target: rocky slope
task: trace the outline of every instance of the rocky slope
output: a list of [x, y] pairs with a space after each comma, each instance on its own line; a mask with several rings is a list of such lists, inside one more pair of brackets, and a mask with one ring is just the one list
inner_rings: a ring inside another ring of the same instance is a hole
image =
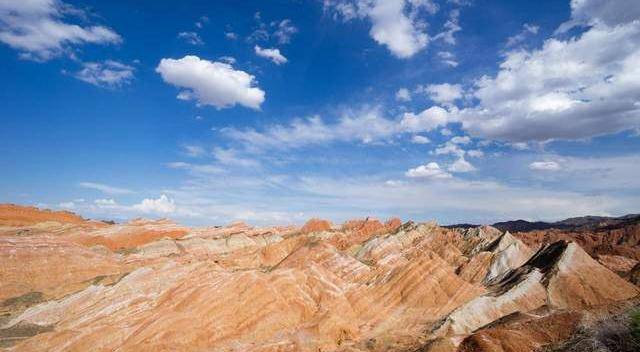
[[256, 228], [239, 222], [220, 227], [188, 228], [166, 220], [136, 220], [123, 224], [111, 224], [83, 219], [73, 214], [0, 204], [0, 348], [13, 351], [183, 351], [526, 351], [555, 346], [574, 337], [578, 327], [637, 306], [639, 265], [622, 249], [637, 243], [634, 231], [615, 231], [617, 251], [603, 252], [566, 236], [515, 235], [489, 226], [461, 229], [443, 228], [434, 223], [402, 223], [397, 218], [384, 222], [369, 218], [349, 221], [339, 226], [316, 218], [301, 227]]

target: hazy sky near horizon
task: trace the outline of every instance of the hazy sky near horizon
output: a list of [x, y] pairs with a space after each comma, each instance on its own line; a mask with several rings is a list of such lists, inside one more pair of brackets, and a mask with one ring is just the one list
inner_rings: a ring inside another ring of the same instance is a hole
[[188, 224], [224, 224], [238, 219], [256, 224], [300, 223], [313, 216], [336, 220], [369, 216], [445, 222], [487, 223], [514, 218], [552, 220], [581, 215], [619, 215], [640, 211], [640, 11], [637, 0], [551, 0], [547, 1], [413, 0], [135, 1], [0, 0], [0, 201], [70, 210], [91, 218], [123, 220], [134, 217], [169, 217]]

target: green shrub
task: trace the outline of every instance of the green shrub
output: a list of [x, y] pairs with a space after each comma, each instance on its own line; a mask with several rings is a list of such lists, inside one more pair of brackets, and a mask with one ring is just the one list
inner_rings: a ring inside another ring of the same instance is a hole
[[632, 335], [636, 342], [636, 344], [640, 344], [640, 310], [637, 310], [631, 313], [631, 331]]

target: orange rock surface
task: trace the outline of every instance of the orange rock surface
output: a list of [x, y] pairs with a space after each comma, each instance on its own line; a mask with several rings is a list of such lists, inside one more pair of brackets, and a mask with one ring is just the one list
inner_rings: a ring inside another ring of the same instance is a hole
[[328, 231], [332, 229], [332, 224], [328, 220], [324, 220], [315, 218], [308, 220], [300, 230], [301, 233], [306, 234], [315, 232]]
[[45, 222], [74, 223], [75, 224], [84, 223], [86, 220], [76, 214], [64, 211], [59, 211], [41, 210], [35, 207], [27, 207], [10, 204], [0, 204], [0, 226], [19, 226], [30, 225]]
[[[400, 224], [397, 218], [383, 223], [375, 219], [352, 220], [335, 229], [329, 221], [312, 219], [301, 228], [287, 227], [256, 228], [240, 222], [221, 227], [188, 228], [166, 220], [135, 220], [120, 225], [88, 221], [64, 212], [64, 217], [81, 220], [75, 223], [51, 220], [51, 212], [9, 206], [14, 210], [3, 219], [0, 236], [0, 345], [15, 351], [114, 351], [353, 351], [523, 351], [569, 338], [576, 322], [593, 309], [634, 300], [639, 288], [606, 267], [631, 263], [625, 259], [603, 256], [596, 261], [576, 243], [561, 241], [532, 247], [521, 237], [486, 227], [463, 230], [442, 228], [433, 222]], [[640, 271], [630, 268], [625, 276]], [[35, 221], [25, 221], [25, 212]]]

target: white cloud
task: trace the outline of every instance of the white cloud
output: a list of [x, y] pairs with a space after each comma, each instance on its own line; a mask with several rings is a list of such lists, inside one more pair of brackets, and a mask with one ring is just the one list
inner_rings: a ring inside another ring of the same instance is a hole
[[419, 19], [419, 13], [424, 10], [429, 13], [437, 12], [437, 7], [432, 1], [410, 0], [366, 0], [346, 1], [324, 0], [325, 9], [332, 10], [338, 16], [347, 21], [357, 18], [369, 20], [372, 24], [369, 34], [376, 42], [387, 47], [393, 55], [399, 58], [407, 58], [411, 57], [426, 47], [429, 42], [429, 38], [423, 21]]
[[614, 26], [620, 24], [631, 22], [640, 18], [640, 9], [637, 5], [637, 1], [633, 0], [571, 0], [572, 20], [566, 24], [560, 27], [560, 31], [565, 31], [572, 26], [586, 24], [584, 25], [600, 23], [609, 26]]
[[194, 32], [180, 32], [177, 37], [192, 45], [204, 45], [204, 41], [201, 38], [198, 33]]
[[[459, 146], [464, 145], [471, 143], [471, 139], [467, 136], [455, 136], [445, 143], [436, 148], [433, 154], [438, 155], [451, 155], [458, 156], [459, 159], [463, 159], [464, 156], [467, 152]], [[472, 156], [481, 156], [482, 152], [480, 151], [474, 151]], [[459, 163], [462, 165], [463, 163]]]
[[411, 101], [411, 92], [406, 88], [399, 88], [395, 95], [395, 99], [398, 101], [406, 102]]
[[454, 101], [462, 98], [463, 94], [462, 86], [458, 84], [452, 84], [444, 83], [442, 84], [435, 84], [429, 85], [425, 87], [421, 87], [417, 90], [423, 91], [435, 102], [441, 104], [446, 104], [454, 102]]
[[552, 161], [538, 161], [536, 162], [532, 162], [528, 167], [532, 170], [555, 171], [560, 170], [561, 168], [560, 164], [558, 162]]
[[529, 144], [525, 142], [518, 142], [514, 143], [511, 143], [508, 145], [514, 149], [522, 151], [523, 150], [528, 150], [529, 148]]
[[92, 182], [82, 182], [78, 185], [83, 188], [92, 189], [100, 191], [106, 194], [113, 195], [131, 194], [136, 193], [129, 189], [116, 187], [104, 184]]
[[455, 9], [450, 11], [449, 18], [445, 24], [444, 27], [445, 30], [434, 37], [434, 40], [442, 40], [446, 43], [452, 45], [456, 45], [455, 33], [462, 30], [459, 24], [459, 17], [460, 13], [459, 9]]
[[73, 56], [73, 46], [89, 43], [98, 44], [116, 44], [122, 41], [121, 37], [111, 29], [103, 26], [82, 26], [68, 22], [69, 18], [75, 15], [85, 16], [84, 12], [61, 1], [51, 0], [42, 0], [20, 1], [2, 0], [0, 4], [0, 41], [21, 52], [21, 57], [41, 61], [47, 60], [65, 53]]
[[427, 144], [431, 142], [430, 139], [424, 136], [420, 135], [413, 135], [411, 141], [415, 144]]
[[194, 23], [195, 27], [200, 28], [201, 28], [206, 24], [210, 22], [210, 20], [208, 16], [201, 16], [198, 21]]
[[435, 162], [430, 162], [425, 165], [421, 165], [415, 168], [409, 169], [404, 175], [410, 178], [435, 179], [447, 179], [453, 176], [440, 168], [440, 166]]
[[131, 207], [134, 209], [145, 213], [168, 214], [176, 212], [176, 206], [174, 200], [169, 198], [163, 193], [158, 199], [147, 198], [142, 200], [139, 204], [136, 204]]
[[450, 141], [449, 141], [435, 149], [434, 154], [437, 155], [455, 155], [461, 157], [466, 153], [465, 150], [461, 149], [457, 144]]
[[404, 13], [405, 1], [401, 0], [376, 0], [368, 13], [373, 25], [369, 33], [373, 39], [380, 44], [386, 45], [391, 52], [396, 56], [400, 58], [409, 58], [424, 48], [428, 43], [429, 38], [426, 32], [415, 22]]
[[454, 54], [448, 51], [441, 51], [436, 54], [440, 58], [441, 62], [448, 66], [453, 67], [457, 67], [459, 64]]
[[460, 156], [455, 162], [448, 167], [448, 171], [456, 173], [464, 173], [474, 171], [477, 169], [471, 164], [462, 157], [464, 156]]
[[311, 145], [316, 145], [334, 142], [351, 142], [372, 143], [387, 140], [399, 133], [398, 122], [382, 117], [380, 109], [374, 108], [355, 111], [349, 110], [344, 111], [341, 117], [336, 123], [330, 124], [325, 123], [320, 116], [314, 116], [304, 119], [295, 119], [287, 125], [274, 125], [267, 128], [263, 131], [258, 131], [254, 129], [239, 130], [234, 128], [226, 128], [222, 132], [235, 141], [242, 143], [246, 146], [255, 150], [296, 148]]
[[218, 58], [219, 61], [227, 63], [231, 65], [234, 65], [237, 61], [234, 57], [228, 56], [222, 56]]
[[400, 122], [401, 128], [406, 131], [411, 132], [421, 132], [430, 131], [438, 127], [443, 126], [450, 122], [450, 115], [448, 111], [443, 108], [437, 106], [433, 106], [417, 114], [411, 113], [405, 113]]
[[194, 164], [183, 162], [171, 162], [166, 164], [167, 167], [173, 169], [178, 169], [187, 170], [195, 174], [207, 175], [220, 174], [227, 172], [222, 168], [215, 165], [201, 164]]
[[525, 23], [523, 26], [521, 31], [517, 34], [508, 38], [505, 46], [508, 48], [515, 46], [523, 42], [528, 36], [533, 34], [537, 34], [539, 30], [539, 26]]
[[227, 108], [238, 104], [258, 110], [265, 99], [265, 92], [259, 88], [255, 86], [255, 77], [241, 70], [234, 70], [232, 66], [226, 63], [209, 61], [189, 54], [181, 59], [173, 59], [165, 58], [161, 60], [156, 70], [162, 77], [165, 82], [185, 89], [179, 93], [178, 98], [186, 100], [195, 100], [201, 105], [212, 105], [219, 109]]
[[[431, 131], [450, 122], [450, 113], [443, 108], [434, 106], [418, 114], [406, 113], [395, 119], [385, 118], [380, 108], [365, 107], [358, 110], [344, 110], [338, 120], [333, 123], [327, 123], [319, 116], [314, 116], [303, 119], [295, 119], [289, 123], [269, 126], [261, 131], [251, 128], [242, 130], [231, 127], [222, 129], [222, 133], [233, 140], [242, 144], [248, 149], [261, 152], [265, 149], [283, 149], [303, 147], [311, 145], [324, 145], [330, 143], [339, 142], [384, 143], [404, 134], [415, 134]], [[425, 141], [421, 137], [414, 140]]]
[[256, 55], [265, 58], [269, 59], [277, 65], [281, 65], [282, 64], [287, 63], [288, 59], [281, 54], [279, 49], [275, 48], [262, 48], [255, 44], [254, 48]]
[[277, 23], [277, 30], [272, 34], [276, 37], [279, 44], [287, 44], [290, 42], [292, 35], [298, 32], [298, 30], [292, 23], [290, 19], [285, 19]]
[[225, 38], [226, 38], [230, 40], [235, 40], [239, 37], [238, 36], [236, 33], [232, 32], [225, 32]]
[[91, 62], [83, 63], [83, 68], [75, 73], [73, 77], [96, 86], [113, 88], [122, 86], [131, 82], [134, 77], [134, 67], [115, 61], [108, 60], [101, 63], [97, 62]]
[[383, 183], [387, 186], [392, 187], [400, 186], [404, 184], [404, 182], [399, 180], [388, 180]]
[[99, 207], [104, 208], [106, 208], [118, 206], [117, 202], [113, 199], [108, 199], [104, 198], [106, 199], [98, 199], [94, 200], [94, 204]]
[[474, 136], [511, 142], [546, 141], [558, 139], [579, 139], [633, 129], [640, 127], [640, 68], [640, 11], [630, 10], [623, 14], [625, 4], [629, 5], [635, 1], [621, 1], [577, 0], [572, 2], [573, 18], [593, 25], [577, 35], [564, 40], [555, 38], [547, 39], [541, 48], [533, 50], [520, 50], [507, 52], [496, 76], [485, 76], [477, 80], [473, 96], [480, 102], [477, 106], [461, 110], [456, 119], [462, 122], [462, 127]]
[[471, 157], [475, 157], [477, 158], [482, 157], [484, 156], [484, 152], [480, 150], [475, 149], [473, 150], [467, 150], [466, 153], [468, 155]]
[[561, 184], [564, 189], [574, 189], [586, 192], [597, 193], [612, 193], [617, 191], [620, 198], [624, 195], [639, 197], [640, 193], [640, 180], [637, 176], [640, 171], [640, 156], [634, 153], [627, 155], [604, 157], [570, 157], [558, 155], [545, 155], [542, 159], [547, 162], [551, 160], [555, 161], [558, 165], [556, 172], [549, 172], [535, 173], [533, 176], [547, 180], [552, 180]]
[[[182, 186], [175, 189], [166, 189], [157, 194], [165, 194], [175, 202], [176, 211], [169, 216], [183, 222], [206, 225], [223, 223], [242, 218], [256, 224], [278, 224], [301, 223], [311, 215], [341, 221], [349, 218], [370, 216], [385, 217], [404, 214], [405, 219], [420, 221], [435, 218], [444, 223], [462, 222], [487, 223], [516, 218], [552, 220], [587, 214], [623, 214], [637, 205], [640, 188], [640, 180], [637, 176], [640, 163], [640, 157], [633, 155], [617, 158], [587, 158], [579, 159], [546, 154], [538, 160], [556, 160], [562, 164], [562, 172], [532, 172], [527, 169], [517, 169], [523, 174], [515, 178], [528, 177], [535, 178], [535, 182], [518, 182], [512, 184], [493, 180], [494, 174], [518, 164], [511, 160], [496, 168], [490, 180], [483, 180], [479, 174], [471, 180], [452, 176], [433, 180], [408, 177], [399, 179], [410, 168], [401, 162], [379, 174], [354, 175], [348, 159], [344, 168], [338, 166], [327, 176], [310, 175], [304, 168], [297, 168], [298, 175], [289, 170], [284, 174], [269, 174], [267, 169], [233, 169], [223, 175], [199, 174], [185, 168], [189, 173]], [[115, 208], [101, 210], [100, 214], [113, 218], [117, 214], [136, 216], [141, 212], [123, 205]], [[519, 154], [513, 156], [529, 165], [532, 156]], [[619, 193], [610, 193], [613, 188]]]
[[[290, 19], [285, 19], [276, 21], [272, 21], [269, 26], [263, 22], [260, 12], [256, 12], [254, 15], [254, 19], [257, 25], [251, 34], [246, 38], [247, 42], [253, 43], [254, 42], [263, 42], [267, 41], [271, 38], [274, 38], [279, 45], [289, 44], [293, 35], [298, 32], [298, 28], [295, 27]], [[237, 35], [234, 33], [233, 38], [228, 39], [236, 39]]]

